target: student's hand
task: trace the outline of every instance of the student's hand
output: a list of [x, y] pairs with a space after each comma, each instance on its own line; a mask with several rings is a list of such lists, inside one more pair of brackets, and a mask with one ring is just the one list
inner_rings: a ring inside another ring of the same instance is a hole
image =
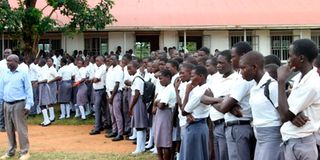
[[240, 105], [236, 104], [231, 110], [230, 113], [237, 117], [243, 117], [243, 116], [240, 110], [241, 110], [241, 109]]
[[177, 91], [181, 83], [181, 79], [179, 77], [175, 80], [174, 85], [174, 86]]
[[290, 69], [291, 68], [287, 65], [282, 65], [284, 66], [280, 66], [277, 70], [278, 83], [279, 82], [285, 82], [288, 78], [291, 73], [292, 73], [295, 68], [294, 67]]
[[130, 118], [133, 114], [133, 108], [131, 107], [129, 107], [129, 111], [128, 111]]
[[193, 89], [195, 86], [191, 83], [189, 83], [188, 85], [187, 83], [186, 92], [190, 93]]
[[187, 118], [187, 122], [190, 124], [194, 122], [195, 122], [195, 118], [190, 114], [186, 116]]
[[27, 116], [29, 114], [29, 110], [24, 108], [24, 115]]
[[205, 91], [204, 95], [211, 97], [215, 97], [214, 96], [210, 88], [209, 88]]
[[299, 114], [293, 119], [291, 121], [295, 126], [300, 127], [304, 126], [309, 120], [310, 122], [310, 119], [306, 116], [305, 116], [303, 112], [299, 112], [301, 113], [297, 113]]

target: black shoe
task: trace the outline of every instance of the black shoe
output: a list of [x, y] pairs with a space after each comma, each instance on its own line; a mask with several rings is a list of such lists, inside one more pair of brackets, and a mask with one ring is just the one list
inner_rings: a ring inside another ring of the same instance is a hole
[[122, 134], [124, 135], [128, 135], [132, 132], [129, 130], [127, 131], [126, 131]]
[[137, 143], [136, 138], [132, 143], [136, 145]]
[[113, 141], [120, 141], [124, 139], [122, 135], [120, 135], [116, 136], [116, 137], [111, 140]]
[[150, 149], [154, 148], [153, 144], [151, 147], [147, 148], [144, 149], [146, 150], [152, 150]]
[[100, 131], [94, 130], [93, 130], [88, 134], [93, 135], [101, 134], [100, 133]]
[[50, 119], [51, 123], [55, 122], [55, 119], [51, 120]]
[[111, 133], [104, 136], [107, 138], [112, 138], [117, 136], [117, 133]]
[[51, 123], [51, 122], [47, 124], [39, 124], [43, 127], [46, 127], [52, 124]]

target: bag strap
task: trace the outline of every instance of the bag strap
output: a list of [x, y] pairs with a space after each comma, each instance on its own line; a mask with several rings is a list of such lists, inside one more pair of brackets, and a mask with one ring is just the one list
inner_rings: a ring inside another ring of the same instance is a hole
[[273, 106], [275, 109], [276, 107], [270, 98], [270, 94], [269, 87], [270, 83], [272, 82], [270, 78], [266, 83], [261, 86], [261, 88], [264, 87], [264, 94], [265, 96], [270, 102]]
[[132, 84], [134, 82], [136, 78], [139, 78], [140, 79], [145, 83], [144, 77], [143, 79], [141, 76], [137, 76], [133, 79]]

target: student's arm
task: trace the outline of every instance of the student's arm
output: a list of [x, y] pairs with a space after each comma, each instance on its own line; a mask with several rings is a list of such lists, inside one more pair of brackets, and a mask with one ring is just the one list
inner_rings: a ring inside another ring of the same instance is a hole
[[133, 99], [129, 106], [129, 115], [132, 115], [133, 111], [133, 109], [138, 100], [140, 95], [140, 91], [139, 90], [135, 90], [135, 95], [134, 93]]
[[[197, 106], [192, 105], [197, 102], [193, 101], [193, 103], [191, 102], [189, 102], [189, 97], [190, 93], [194, 88], [195, 86], [192, 85], [192, 83], [189, 83], [186, 88], [185, 98], [184, 99], [182, 107], [182, 115], [185, 116], [192, 114], [189, 112], [194, 109]], [[194, 100], [196, 100], [195, 98]], [[200, 102], [200, 99], [199, 100]]]
[[221, 103], [213, 105], [213, 107], [217, 110], [222, 113], [226, 113], [231, 111], [233, 108], [233, 107], [237, 105], [238, 101], [235, 99], [231, 97], [228, 97], [221, 102]]
[[182, 105], [181, 98], [179, 95], [179, 91], [180, 93], [179, 88], [179, 87], [181, 83], [181, 81], [178, 77], [175, 81], [174, 85], [176, 98], [176, 102], [178, 107], [181, 108]]
[[113, 89], [112, 94], [110, 98], [110, 103], [112, 103], [117, 91], [118, 91], [120, 83], [121, 82], [116, 82], [116, 83]]

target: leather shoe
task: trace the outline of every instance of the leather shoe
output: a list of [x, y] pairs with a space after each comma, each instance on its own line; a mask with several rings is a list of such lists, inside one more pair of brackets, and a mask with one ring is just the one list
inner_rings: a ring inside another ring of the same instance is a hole
[[100, 133], [100, 131], [93, 130], [88, 134], [93, 135], [101, 134]]
[[122, 135], [120, 135], [116, 136], [116, 137], [111, 140], [113, 141], [120, 141], [124, 139]]
[[28, 152], [27, 154], [21, 155], [22, 156], [18, 159], [21, 160], [28, 160], [30, 158], [30, 154]]
[[117, 136], [117, 133], [111, 133], [104, 136], [107, 138], [112, 138]]

